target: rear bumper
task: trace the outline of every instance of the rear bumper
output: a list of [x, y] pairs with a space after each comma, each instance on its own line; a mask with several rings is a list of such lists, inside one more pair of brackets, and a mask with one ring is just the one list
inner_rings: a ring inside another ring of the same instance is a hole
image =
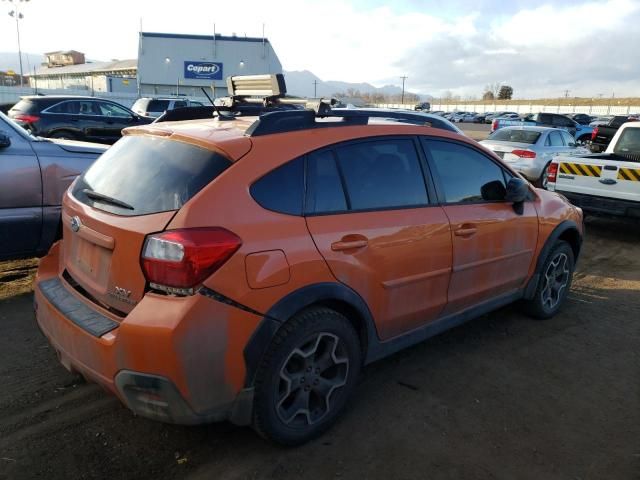
[[169, 297], [161, 295], [147, 294], [125, 318], [119, 318], [89, 301], [58, 276], [60, 244], [56, 244], [41, 262], [36, 279], [34, 300], [38, 325], [56, 351], [61, 362], [68, 370], [77, 372], [115, 395], [136, 414], [165, 422], [183, 424], [198, 424], [227, 419], [243, 425], [250, 421], [253, 396], [252, 388], [244, 388], [246, 371], [243, 359], [243, 349], [261, 317], [199, 294], [189, 297]]
[[565, 196], [573, 204], [581, 208], [588, 213], [623, 217], [640, 218], [640, 202], [631, 201], [612, 198], [595, 196], [559, 190], [556, 189], [555, 191]]

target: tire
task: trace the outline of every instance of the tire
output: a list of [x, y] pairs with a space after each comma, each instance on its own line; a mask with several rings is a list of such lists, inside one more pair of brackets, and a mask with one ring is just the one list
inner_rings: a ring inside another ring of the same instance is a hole
[[77, 140], [77, 136], [71, 132], [65, 130], [61, 130], [55, 132], [50, 135], [49, 134], [49, 138], [60, 139]]
[[550, 163], [550, 162], [545, 165], [539, 178], [536, 180], [535, 185], [538, 187], [546, 190], [547, 189], [548, 181], [548, 170]]
[[256, 372], [253, 427], [260, 435], [277, 443], [289, 446], [302, 444], [318, 436], [332, 425], [340, 415], [354, 389], [361, 369], [362, 357], [361, 347], [357, 333], [347, 318], [334, 310], [322, 307], [312, 307], [299, 313], [279, 328]]
[[554, 316], [560, 309], [570, 289], [575, 265], [574, 255], [571, 247], [566, 241], [558, 241], [551, 250], [544, 262], [540, 271], [540, 278], [533, 298], [522, 302], [523, 311], [528, 315], [537, 319], [548, 319]]

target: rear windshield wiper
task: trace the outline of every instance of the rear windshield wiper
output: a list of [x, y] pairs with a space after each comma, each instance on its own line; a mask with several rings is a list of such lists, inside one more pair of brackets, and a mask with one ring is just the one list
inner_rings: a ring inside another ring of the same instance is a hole
[[130, 210], [134, 210], [134, 207], [125, 202], [122, 201], [101, 193], [99, 193], [85, 187], [82, 191], [86, 196], [95, 200], [99, 200], [108, 203]]

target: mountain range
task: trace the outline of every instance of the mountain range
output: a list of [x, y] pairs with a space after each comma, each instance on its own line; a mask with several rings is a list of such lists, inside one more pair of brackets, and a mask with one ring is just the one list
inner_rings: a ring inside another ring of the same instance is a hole
[[402, 87], [394, 85], [386, 85], [381, 87], [377, 87], [368, 83], [355, 83], [339, 81], [324, 81], [308, 70], [300, 71], [284, 71], [284, 73], [288, 94], [292, 95], [314, 97], [314, 82], [318, 82], [315, 85], [315, 97], [327, 97], [337, 93], [346, 94], [349, 89], [360, 91], [362, 93], [379, 93], [385, 95], [400, 95], [402, 92]]
[[[0, 52], [0, 71], [12, 70], [19, 74], [20, 68], [17, 52]], [[40, 67], [41, 63], [45, 61], [45, 57], [42, 55], [23, 52], [22, 56], [23, 66], [23, 71], [25, 75], [33, 71], [34, 67], [36, 68]]]

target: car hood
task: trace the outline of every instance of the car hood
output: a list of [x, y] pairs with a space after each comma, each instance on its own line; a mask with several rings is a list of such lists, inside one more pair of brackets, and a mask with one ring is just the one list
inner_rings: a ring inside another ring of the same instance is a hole
[[108, 145], [64, 139], [43, 139], [43, 141], [49, 142], [57, 145], [66, 151], [73, 153], [85, 153], [102, 154], [110, 147]]

